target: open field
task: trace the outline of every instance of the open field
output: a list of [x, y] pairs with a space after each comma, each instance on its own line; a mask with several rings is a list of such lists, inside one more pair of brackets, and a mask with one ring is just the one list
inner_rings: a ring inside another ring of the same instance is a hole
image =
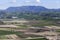
[[0, 40], [17, 40], [15, 39], [20, 40], [20, 37], [17, 35], [21, 35], [23, 33], [19, 32], [9, 29], [5, 29], [7, 28], [3, 29], [5, 28], [1, 29], [0, 27]]
[[16, 19], [0, 19], [1, 20], [6, 24], [10, 24], [17, 25], [24, 25], [37, 26], [47, 26], [54, 25], [52, 26], [56, 25], [54, 26], [60, 26], [59, 23], [60, 25], [60, 20], [28, 20]]
[[[58, 29], [60, 29], [60, 26], [56, 24], [58, 22], [53, 20], [18, 20], [18, 19], [17, 20], [3, 20], [4, 23], [6, 24], [2, 26], [2, 25], [0, 25], [0, 39], [7, 39], [8, 37], [16, 38], [14, 37], [14, 35], [19, 37], [18, 38], [22, 38], [22, 39], [28, 38], [28, 37], [41, 37], [41, 36], [44, 36], [45, 37], [47, 36], [47, 38], [49, 37], [50, 38], [52, 37], [53, 38], [54, 37], [55, 38], [56, 35], [58, 34], [56, 32], [57, 29], [59, 33], [60, 33]], [[11, 25], [14, 25], [14, 26], [11, 26]], [[41, 40], [44, 40], [44, 39], [41, 39]], [[8, 37], [6, 37], [8, 35]], [[38, 40], [40, 40], [39, 38]], [[9, 35], [12, 35], [12, 36]], [[55, 24], [56, 24], [56, 25]], [[12, 36], [13, 36], [13, 37]], [[27, 40], [27, 39], [26, 39]], [[29, 40], [30, 40], [30, 39]], [[32, 40], [32, 39], [31, 39]], [[35, 40], [35, 39], [34, 40]], [[37, 40], [37, 39], [36, 40]]]

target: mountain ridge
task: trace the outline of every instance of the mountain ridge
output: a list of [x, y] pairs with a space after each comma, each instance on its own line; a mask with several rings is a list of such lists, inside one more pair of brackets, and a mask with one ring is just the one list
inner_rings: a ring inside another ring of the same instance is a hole
[[28, 12], [26, 11], [31, 12], [32, 11], [37, 12], [47, 10], [47, 8], [40, 6], [23, 6], [19, 7], [10, 7], [6, 9], [7, 12], [11, 11], [10, 12], [18, 11], [19, 12], [25, 12], [23, 11]]
[[[27, 19], [39, 19], [44, 18], [42, 19], [46, 19], [49, 18], [47, 19], [56, 17], [60, 18], [60, 9], [48, 9], [42, 6], [23, 6], [21, 7], [10, 7], [5, 10], [1, 11], [0, 12], [0, 17], [3, 18], [10, 18], [15, 17]], [[40, 17], [41, 17], [41, 18], [40, 18]]]
[[47, 11], [55, 11], [60, 12], [60, 9], [49, 9], [42, 6], [22, 6], [20, 7], [10, 7], [5, 10], [5, 11], [10, 12], [17, 12], [15, 11], [20, 12], [36, 12]]

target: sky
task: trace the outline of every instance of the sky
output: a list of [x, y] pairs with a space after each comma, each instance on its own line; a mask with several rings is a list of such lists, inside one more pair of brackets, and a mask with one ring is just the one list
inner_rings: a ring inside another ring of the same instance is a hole
[[7, 9], [9, 7], [13, 7], [26, 6], [43, 6], [50, 9], [56, 9], [60, 8], [60, 0], [0, 0], [0, 9]]

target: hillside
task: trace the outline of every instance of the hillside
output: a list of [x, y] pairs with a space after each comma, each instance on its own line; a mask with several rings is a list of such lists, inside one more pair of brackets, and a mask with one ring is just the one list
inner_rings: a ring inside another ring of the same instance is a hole
[[47, 8], [40, 6], [23, 6], [19, 7], [10, 7], [7, 9], [5, 10], [8, 12], [16, 12], [14, 11], [21, 12], [39, 12], [49, 10]]
[[0, 18], [17, 18], [21, 19], [19, 18], [29, 19], [30, 20], [31, 19], [36, 19], [36, 20], [40, 19], [38, 20], [43, 19], [54, 19], [52, 18], [56, 19], [60, 19], [60, 9], [49, 9], [42, 6], [23, 6], [19, 7], [10, 7], [5, 10], [1, 10], [0, 13]]
[[55, 12], [60, 12], [60, 9], [49, 9], [42, 6], [23, 6], [19, 7], [10, 7], [5, 10], [5, 11], [10, 12], [17, 12], [15, 11], [20, 12], [40, 12], [44, 11], [48, 11], [52, 12], [50, 11]]

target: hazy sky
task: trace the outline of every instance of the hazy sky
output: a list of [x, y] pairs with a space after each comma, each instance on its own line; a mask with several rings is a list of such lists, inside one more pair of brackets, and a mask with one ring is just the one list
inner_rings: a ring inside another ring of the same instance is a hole
[[56, 8], [54, 9], [59, 8], [60, 8], [60, 0], [0, 0], [0, 9], [5, 9], [9, 7], [13, 7], [20, 6], [26, 6], [30, 5], [34, 6], [32, 5], [39, 6], [43, 6], [47, 8], [51, 8], [49, 9]]

